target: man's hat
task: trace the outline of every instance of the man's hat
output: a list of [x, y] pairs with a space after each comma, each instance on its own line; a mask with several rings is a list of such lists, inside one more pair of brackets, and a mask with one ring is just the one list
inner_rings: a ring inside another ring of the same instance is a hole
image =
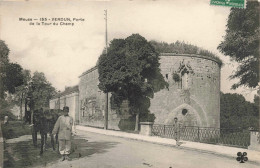
[[65, 111], [69, 112], [69, 107], [68, 106], [64, 106], [63, 109], [63, 111]]

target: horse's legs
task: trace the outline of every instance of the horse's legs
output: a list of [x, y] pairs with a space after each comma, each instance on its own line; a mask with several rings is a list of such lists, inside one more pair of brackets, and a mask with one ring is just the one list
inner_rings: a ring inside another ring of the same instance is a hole
[[58, 134], [55, 135], [56, 144], [58, 144]]
[[35, 139], [35, 147], [37, 147], [37, 133], [36, 129], [34, 133]]
[[57, 148], [58, 150], [57, 150], [59, 154], [59, 146], [58, 135], [59, 134], [56, 134], [56, 138]]
[[34, 125], [31, 130], [32, 134], [32, 138], [34, 147], [37, 147], [37, 132], [35, 128], [34, 129]]
[[44, 150], [46, 150], [47, 140], [47, 133], [45, 133], [44, 136]]
[[35, 134], [33, 129], [32, 132], [32, 138], [34, 147], [36, 147], [35, 138]]
[[44, 154], [43, 153], [44, 139], [44, 133], [41, 133], [41, 148], [40, 155]]
[[55, 147], [54, 138], [53, 134], [49, 135], [51, 136], [51, 144], [54, 151], [55, 151]]

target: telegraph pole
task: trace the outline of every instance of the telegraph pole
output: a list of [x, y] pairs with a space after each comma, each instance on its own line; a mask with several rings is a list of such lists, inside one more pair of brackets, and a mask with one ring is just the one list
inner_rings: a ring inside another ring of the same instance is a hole
[[1, 39], [1, 25], [2, 27], [1, 18], [1, 14], [0, 17], [0, 41]]
[[[104, 119], [104, 129], [107, 130], [108, 128], [108, 93], [107, 91], [105, 98], [106, 103]], [[105, 11], [105, 31], [106, 29], [105, 34], [106, 49], [106, 57], [107, 55], [107, 38], [108, 40], [107, 35], [107, 10], [103, 10]]]

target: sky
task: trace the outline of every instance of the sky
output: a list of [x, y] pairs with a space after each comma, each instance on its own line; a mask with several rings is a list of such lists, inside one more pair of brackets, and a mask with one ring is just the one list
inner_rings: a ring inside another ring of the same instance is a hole
[[[208, 50], [218, 55], [223, 61], [224, 65], [221, 70], [221, 91], [225, 93], [236, 93], [243, 94], [247, 100], [252, 101], [256, 92], [246, 88], [240, 88], [236, 90], [230, 90], [232, 84], [238, 80], [229, 80], [229, 76], [236, 70], [237, 63], [230, 61], [229, 57], [223, 55], [217, 49], [225, 34], [227, 19], [230, 11], [230, 7], [211, 6], [208, 0], [198, 0], [194, 1], [186, 0], [176, 0], [168, 1], [164, 0], [154, 1], [145, 0], [141, 1], [94, 1], [72, 0], [33, 1], [5, 0], [0, 2], [0, 37], [8, 46], [10, 50], [9, 58], [13, 62], [20, 64], [23, 68], [44, 73], [48, 81], [57, 89], [63, 91], [66, 86], [70, 86], [77, 85], [79, 81], [79, 76], [85, 71], [96, 65], [97, 60], [105, 46], [105, 21], [104, 10], [107, 9], [108, 13], [108, 20], [107, 24], [108, 36], [108, 42], [115, 38], [125, 38], [134, 33], [138, 33], [148, 40], [165, 41], [163, 42], [171, 43], [178, 40], [193, 44]], [[52, 21], [53, 18], [70, 18], [72, 21], [64, 21], [71, 25], [60, 25], [61, 21]], [[39, 19], [47, 19], [46, 23], [52, 23], [52, 25], [43, 25]], [[33, 21], [19, 21], [19, 18], [31, 19]], [[73, 18], [83, 20], [73, 21]], [[35, 24], [30, 26], [30, 22]], [[36, 25], [37, 21], [41, 25]], [[54, 22], [59, 25], [53, 25]]]

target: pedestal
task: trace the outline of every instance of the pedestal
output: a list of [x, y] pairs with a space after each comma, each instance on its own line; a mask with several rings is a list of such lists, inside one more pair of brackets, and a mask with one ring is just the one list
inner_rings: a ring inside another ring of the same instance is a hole
[[140, 122], [140, 127], [141, 125], [140, 132], [139, 134], [144, 135], [151, 136], [152, 134], [152, 130], [153, 122]]
[[257, 131], [250, 131], [250, 147], [249, 145], [248, 149], [253, 150], [260, 151], [260, 133]]

